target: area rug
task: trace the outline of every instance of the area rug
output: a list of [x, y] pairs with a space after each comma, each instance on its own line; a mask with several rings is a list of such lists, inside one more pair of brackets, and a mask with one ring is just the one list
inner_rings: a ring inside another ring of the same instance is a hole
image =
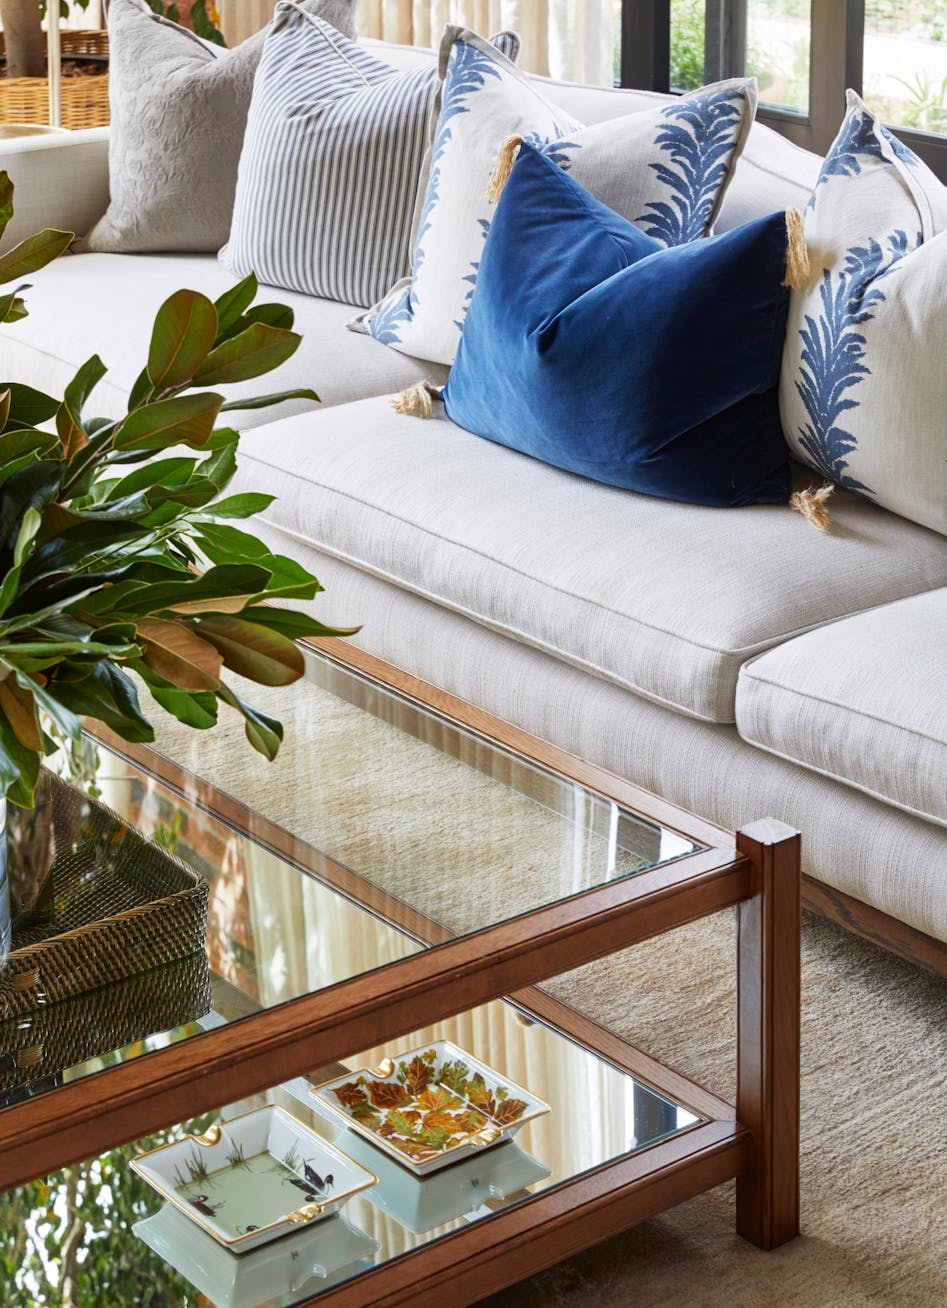
[[[947, 1294], [947, 984], [808, 914], [803, 925], [802, 1236], [766, 1255], [735, 1235], [733, 1185], [721, 1187], [482, 1302], [481, 1308], [785, 1308], [943, 1308]], [[158, 746], [381, 884], [459, 930], [474, 928], [494, 913], [498, 869], [510, 904], [533, 899], [562, 847], [561, 813], [524, 814], [522, 797], [510, 793], [499, 777], [475, 776], [458, 760], [445, 757], [433, 739], [419, 741], [307, 686], [275, 692], [253, 688], [247, 697], [288, 723], [287, 739], [278, 762], [269, 769], [225, 731], [201, 735], [165, 725]], [[548, 988], [643, 1049], [732, 1100], [735, 1053], [733, 914], [722, 914], [553, 981]], [[586, 847], [570, 867], [595, 868], [600, 857], [597, 839], [588, 836]]]
[[[947, 983], [894, 958], [819, 918], [804, 915], [803, 976], [801, 1237], [777, 1251], [763, 1254], [734, 1234], [734, 1186], [722, 1186], [481, 1303], [481, 1308], [830, 1308], [942, 1308], [947, 1301]], [[734, 1096], [733, 916], [727, 913], [694, 925], [558, 979], [549, 988], [623, 1036], [728, 1098]]]

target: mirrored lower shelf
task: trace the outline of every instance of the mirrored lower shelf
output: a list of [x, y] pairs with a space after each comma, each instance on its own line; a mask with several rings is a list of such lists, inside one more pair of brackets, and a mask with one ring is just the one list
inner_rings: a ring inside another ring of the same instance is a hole
[[[564, 1183], [697, 1125], [698, 1117], [540, 1021], [527, 1021], [513, 1005], [498, 1001], [395, 1041], [386, 1048], [369, 1050], [281, 1086], [12, 1192], [0, 1204], [0, 1241], [12, 1248], [20, 1228], [33, 1231], [15, 1276], [14, 1304], [58, 1304], [61, 1261], [40, 1256], [40, 1248], [58, 1249], [66, 1229], [84, 1230], [76, 1260], [77, 1302], [108, 1302], [112, 1308], [140, 1308], [142, 1284], [149, 1285], [151, 1305], [177, 1306], [199, 1294], [218, 1308], [290, 1308], [360, 1275]], [[129, 1165], [134, 1156], [191, 1132], [214, 1134], [209, 1128], [268, 1103], [277, 1104], [378, 1180], [347, 1200], [344, 1210], [243, 1253], [233, 1253], [180, 1210], [165, 1202]], [[517, 1135], [420, 1177], [340, 1121], [331, 1121], [314, 1110], [310, 1087], [352, 1069], [378, 1067], [390, 1054], [447, 1039], [549, 1106], [549, 1111], [524, 1123]]]

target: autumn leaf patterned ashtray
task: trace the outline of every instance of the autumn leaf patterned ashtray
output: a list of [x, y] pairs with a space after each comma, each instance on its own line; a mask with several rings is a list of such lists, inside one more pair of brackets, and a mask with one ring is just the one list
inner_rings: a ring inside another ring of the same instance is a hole
[[269, 1105], [212, 1126], [202, 1135], [189, 1135], [131, 1159], [131, 1166], [150, 1186], [233, 1253], [242, 1253], [299, 1227], [336, 1213], [351, 1196], [377, 1183], [375, 1175], [349, 1158], [280, 1107]]
[[357, 1070], [311, 1089], [319, 1107], [421, 1176], [512, 1136], [524, 1123], [550, 1111], [550, 1106], [450, 1042], [440, 1040], [386, 1060], [377, 1068]]

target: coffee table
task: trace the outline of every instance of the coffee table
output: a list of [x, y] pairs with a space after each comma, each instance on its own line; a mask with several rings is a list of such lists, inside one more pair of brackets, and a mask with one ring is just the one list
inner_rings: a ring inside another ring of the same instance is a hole
[[[731, 835], [344, 644], [313, 641], [305, 682], [267, 695], [254, 686], [252, 702], [285, 718], [288, 742], [272, 771], [233, 736], [166, 729], [152, 748], [99, 736], [99, 775], [104, 798], [121, 816], [158, 835], [212, 880], [207, 944], [213, 1004], [199, 1018], [68, 1070], [51, 1087], [0, 1110], [0, 1190], [21, 1186], [67, 1165], [108, 1152], [113, 1177], [138, 1150], [130, 1143], [203, 1115], [200, 1125], [265, 1101], [282, 1103], [331, 1140], [339, 1129], [314, 1112], [310, 1085], [444, 1036], [550, 1103], [552, 1112], [479, 1156], [418, 1182], [395, 1163], [341, 1215], [378, 1250], [330, 1270], [319, 1222], [305, 1236], [320, 1246], [292, 1256], [322, 1271], [260, 1292], [259, 1299], [337, 1306], [470, 1302], [702, 1191], [736, 1176], [738, 1231], [764, 1249], [789, 1241], [798, 1231], [799, 944], [800, 886], [798, 833], [765, 818]], [[547, 978], [730, 906], [737, 906], [738, 1090], [734, 1108], [536, 988]], [[158, 1275], [191, 1277], [220, 1247], [189, 1252], [172, 1213], [170, 1237], [159, 1225], [138, 1231], [142, 1247], [163, 1250]], [[243, 1289], [212, 1282], [220, 1302], [250, 1302], [261, 1275], [278, 1276], [283, 1239], [241, 1261]]]

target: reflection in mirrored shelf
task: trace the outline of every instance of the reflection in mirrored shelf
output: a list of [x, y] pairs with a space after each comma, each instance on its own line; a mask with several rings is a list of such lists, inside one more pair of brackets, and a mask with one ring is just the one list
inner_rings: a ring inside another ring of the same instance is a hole
[[[13, 1248], [20, 1230], [34, 1230], [37, 1239], [23, 1248], [9, 1300], [17, 1308], [61, 1303], [62, 1242], [68, 1229], [82, 1232], [71, 1268], [77, 1302], [120, 1308], [140, 1308], [144, 1284], [155, 1308], [178, 1308], [198, 1291], [219, 1308], [255, 1308], [272, 1303], [282, 1308], [507, 1209], [585, 1173], [696, 1125], [696, 1115], [539, 1021], [526, 1021], [513, 1005], [499, 1001], [404, 1037], [399, 1045], [408, 1049], [442, 1039], [450, 1040], [548, 1103], [552, 1111], [525, 1124], [515, 1139], [419, 1180], [403, 1167], [311, 1111], [310, 1085], [346, 1070], [337, 1064], [202, 1117], [5, 1195], [0, 1210], [0, 1244]], [[165, 1214], [160, 1199], [128, 1165], [135, 1154], [235, 1117], [264, 1103], [276, 1103], [376, 1175], [379, 1184], [348, 1199], [343, 1220], [337, 1216], [243, 1255], [233, 1255], [181, 1215]], [[386, 1050], [362, 1050], [345, 1061], [348, 1068], [377, 1065]], [[166, 1227], [177, 1232], [182, 1222], [188, 1236], [161, 1239]], [[325, 1231], [338, 1232], [339, 1244], [330, 1241]]]

